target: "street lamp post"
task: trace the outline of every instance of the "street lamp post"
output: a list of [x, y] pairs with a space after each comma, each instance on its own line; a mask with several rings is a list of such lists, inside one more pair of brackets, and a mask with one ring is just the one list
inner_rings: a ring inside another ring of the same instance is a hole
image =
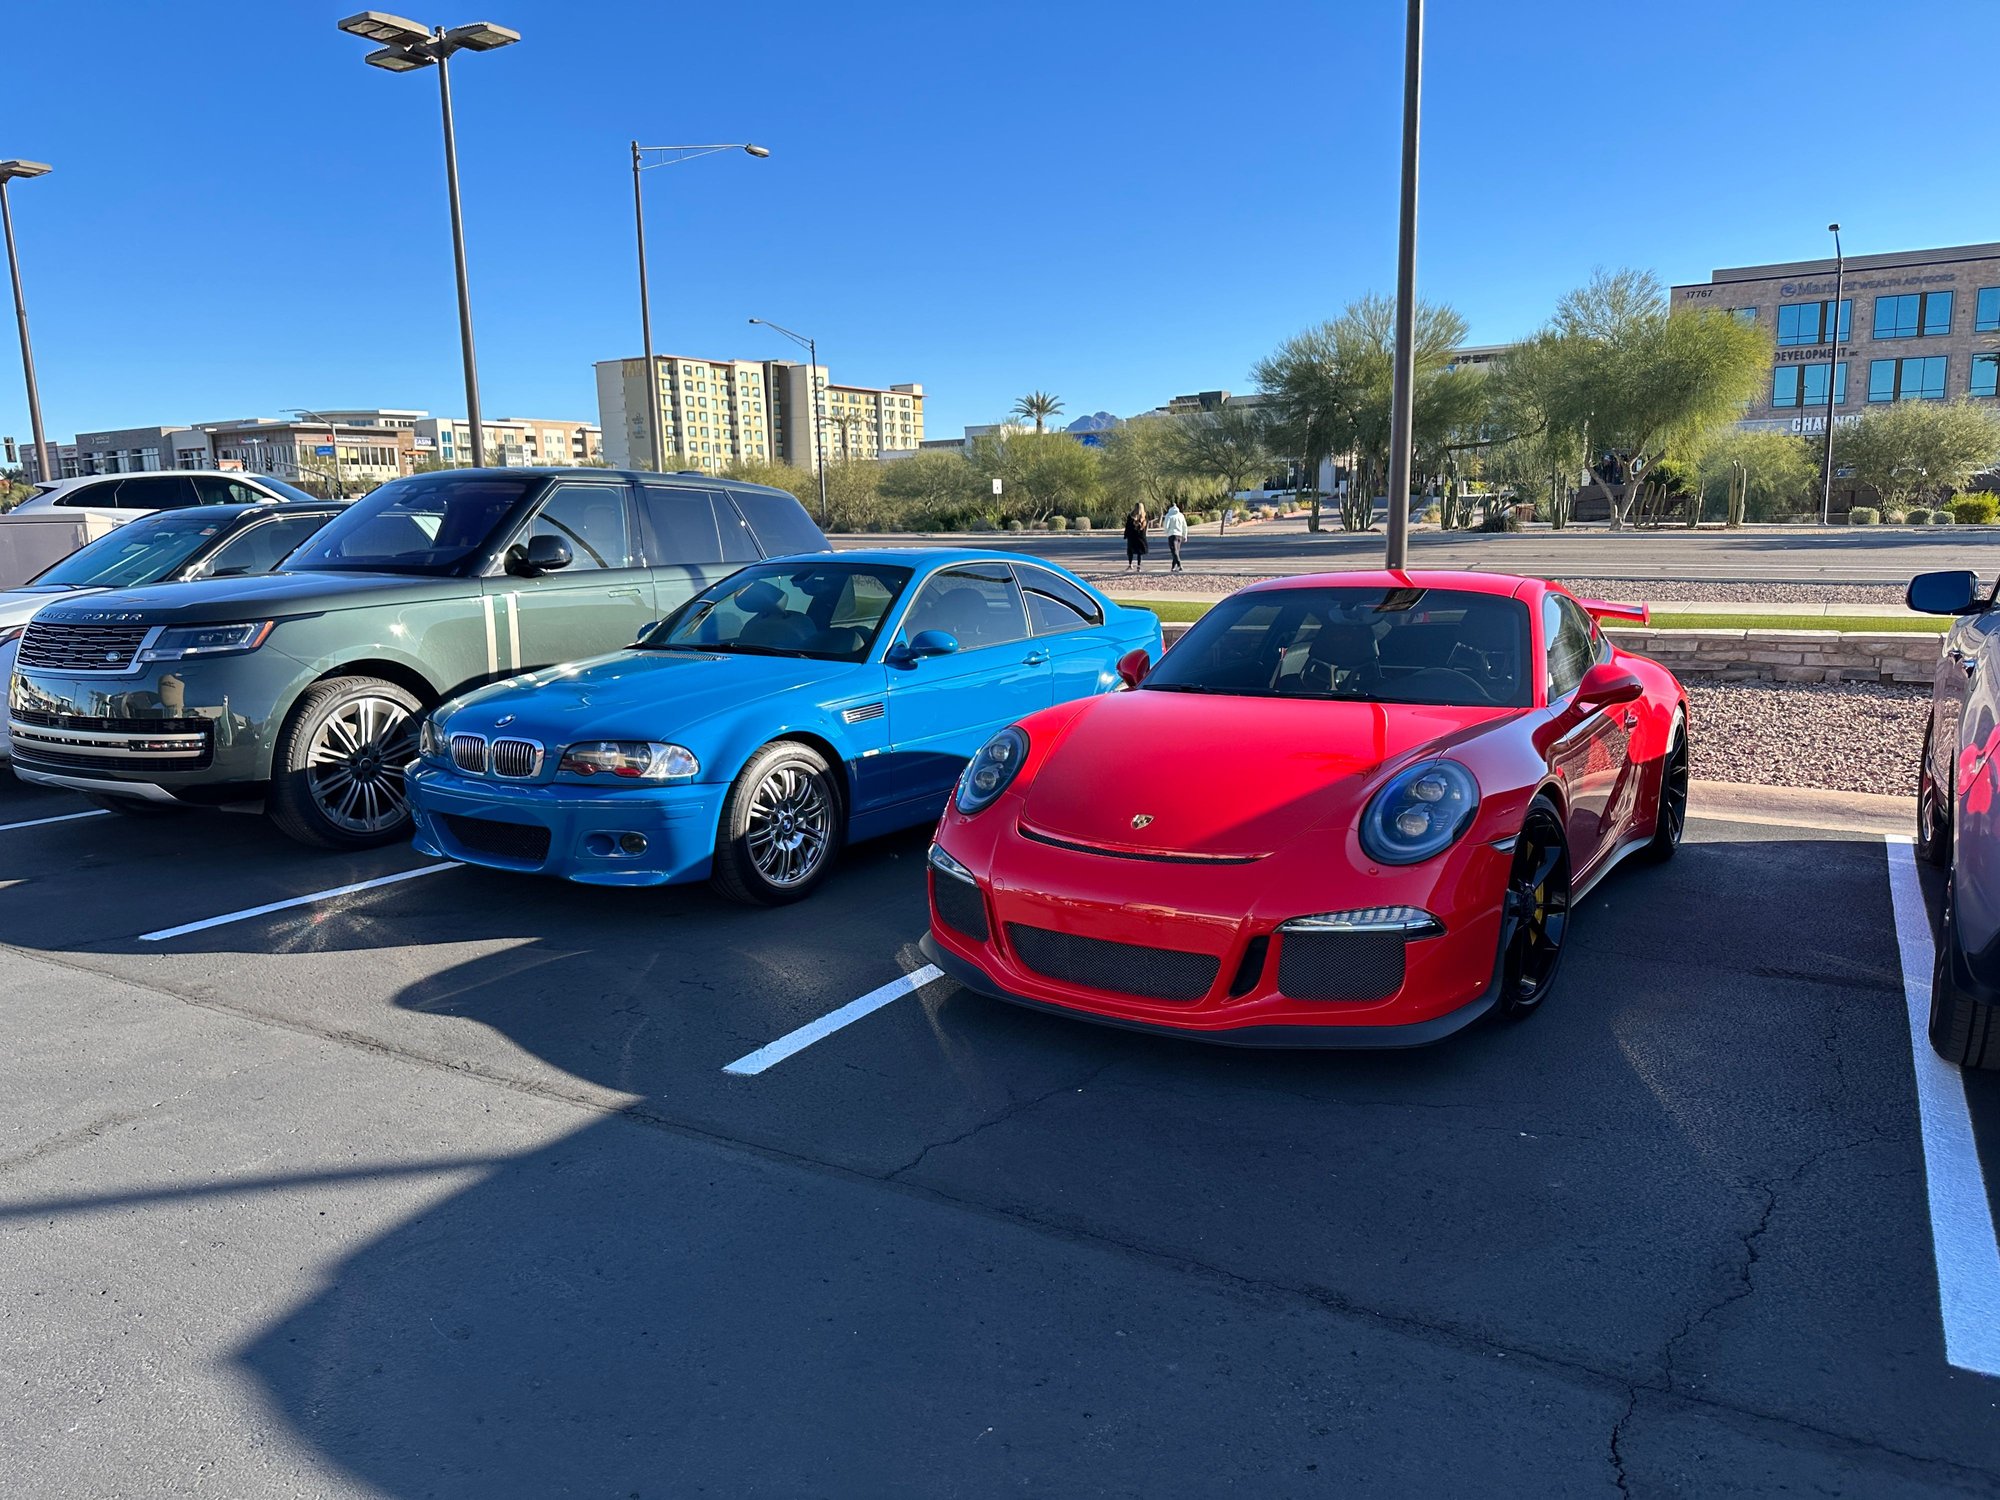
[[484, 445], [475, 357], [447, 59], [458, 50], [490, 51], [519, 41], [519, 32], [486, 21], [450, 28], [430, 27], [380, 11], [365, 11], [339, 21], [338, 29], [385, 45], [365, 57], [364, 62], [391, 72], [408, 72], [435, 65], [438, 70], [449, 206], [453, 240], [468, 421], [474, 467], [484, 466]]
[[1830, 524], [1830, 497], [1833, 474], [1834, 406], [1836, 379], [1840, 365], [1841, 343], [1841, 312], [1844, 276], [1844, 261], [1841, 248], [1839, 223], [1829, 223], [1828, 229], [1834, 236], [1836, 256], [1836, 277], [1835, 294], [1832, 305], [1832, 325], [1827, 381], [1827, 410], [1825, 428], [1821, 525]]
[[333, 420], [317, 412], [305, 409], [285, 409], [287, 413], [301, 418], [327, 422], [329, 430], [329, 444], [332, 450], [332, 487], [342, 492], [338, 495], [330, 495], [329, 498], [344, 498], [344, 484], [341, 471], [341, 462], [338, 450], [337, 427]]
[[[767, 148], [749, 143], [698, 145], [643, 146], [635, 139], [631, 144], [643, 350], [648, 392], [648, 427], [653, 468], [657, 473], [665, 470], [663, 435], [659, 418], [660, 401], [651, 334], [641, 172], [646, 169], [675, 164], [719, 152], [740, 150], [755, 158], [766, 158], [771, 154]], [[644, 152], [679, 153], [651, 162], [643, 161]]]
[[808, 393], [812, 401], [812, 445], [814, 449], [814, 466], [817, 472], [821, 527], [826, 526], [829, 516], [825, 470], [825, 455], [822, 426], [821, 400], [818, 388], [818, 367], [815, 340], [764, 319], [753, 317], [748, 320], [753, 325], [765, 326], [805, 348], [808, 353]]
[[8, 183], [17, 178], [35, 178], [51, 171], [49, 164], [15, 159], [0, 161], [0, 224], [4, 224], [4, 234], [18, 324], [31, 426], [41, 481], [45, 482], [61, 477], [52, 472], [50, 451], [45, 436], [20, 273], [7, 190]]
[[1393, 570], [1407, 567], [1413, 408], [1415, 270], [1423, 0], [1407, 0], [1398, 256], [1390, 445], [1389, 506], [1387, 521], [1386, 566]]

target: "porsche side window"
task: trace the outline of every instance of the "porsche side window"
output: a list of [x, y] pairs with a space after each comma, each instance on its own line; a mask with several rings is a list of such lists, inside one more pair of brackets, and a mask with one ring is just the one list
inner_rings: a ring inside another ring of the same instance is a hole
[[[1574, 617], [1557, 595], [1545, 596], [1542, 614], [1548, 669], [1548, 700], [1553, 703], [1576, 689], [1591, 662], [1592, 646], [1586, 618], [1578, 610]], [[1585, 621], [1579, 629], [1578, 620]]]

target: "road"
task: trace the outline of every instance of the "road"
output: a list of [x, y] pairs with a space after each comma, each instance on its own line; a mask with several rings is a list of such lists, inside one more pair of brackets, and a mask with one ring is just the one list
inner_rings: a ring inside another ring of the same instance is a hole
[[[1915, 572], [1968, 567], [1988, 577], [2000, 570], [2000, 527], [1902, 529], [1767, 527], [1733, 532], [1676, 530], [1612, 533], [1598, 527], [1492, 535], [1419, 529], [1411, 535], [1410, 562], [1416, 567], [1480, 569], [1561, 578], [1660, 579], [1733, 582], [1906, 583]], [[1196, 571], [1282, 574], [1380, 566], [1383, 534], [1308, 533], [1303, 520], [1260, 522], [1218, 538], [1212, 526], [1198, 530], [1187, 543], [1186, 563]], [[952, 539], [970, 545], [1010, 547], [1094, 573], [1123, 567], [1123, 543], [1115, 532], [983, 535]], [[839, 547], [935, 544], [940, 538], [836, 537]], [[1165, 546], [1157, 541], [1150, 565], [1160, 566]]]
[[[1959, 1287], [1926, 1198], [1946, 1169], [1920, 1110], [1890, 871], [1915, 867], [1876, 837], [1699, 816], [1674, 863], [1619, 871], [1581, 907], [1560, 992], [1525, 1025], [1483, 1025], [1440, 1049], [1394, 1054], [1241, 1053], [1091, 1027], [908, 981], [924, 916], [921, 835], [861, 845], [813, 900], [776, 912], [736, 909], [704, 891], [606, 892], [423, 862], [403, 848], [330, 858], [231, 815], [128, 821], [8, 781], [0, 809], [0, 1414], [11, 1493], [47, 1500], [116, 1495], [461, 1497], [1518, 1494], [1943, 1496], [2000, 1493], [2000, 1378], [1947, 1362], [1939, 1277]], [[2000, 1075], [1949, 1080], [1976, 1151], [1961, 1211], [2000, 1185]], [[811, 1043], [758, 1073], [739, 1061], [805, 1026]], [[821, 1019], [887, 985], [894, 997], [840, 1027]], [[1916, 967], [1929, 943], [1920, 901], [1901, 912]], [[333, 897], [315, 894], [413, 870], [425, 873]]]

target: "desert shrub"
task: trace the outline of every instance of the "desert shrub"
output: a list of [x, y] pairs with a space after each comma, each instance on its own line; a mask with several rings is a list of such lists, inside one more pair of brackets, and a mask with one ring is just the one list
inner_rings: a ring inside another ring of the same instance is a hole
[[1850, 509], [1848, 520], [1851, 526], [1873, 525], [1878, 524], [1881, 518], [1879, 510], [1872, 507], [1857, 507]]
[[1902, 523], [1912, 525], [1926, 525], [1930, 523], [1932, 513], [1928, 507], [1915, 507], [1910, 509], [1899, 518]]
[[979, 533], [991, 533], [998, 529], [994, 522], [983, 516], [972, 518], [967, 529], [972, 532]]
[[1094, 528], [1091, 516], [1081, 515], [1070, 518], [1070, 526], [1072, 530], [1081, 531], [1090, 531]]
[[1005, 524], [1006, 531], [1017, 532], [1024, 531], [1026, 528], [1025, 524], [1019, 519], [1010, 519]]
[[1956, 524], [1992, 524], [2000, 512], [2000, 498], [1989, 492], [1970, 492], [1959, 496], [1951, 502], [1950, 508]]
[[1940, 508], [1930, 514], [1930, 525], [1950, 525], [1954, 523], [1954, 518], [1950, 510], [1946, 508]]
[[1049, 517], [1048, 525], [1051, 530], [1058, 531], [1064, 531], [1069, 529], [1071, 524], [1069, 518], [1059, 515]]
[[1518, 532], [1522, 530], [1522, 522], [1518, 512], [1514, 507], [1502, 505], [1489, 507], [1477, 530], [1488, 533]]

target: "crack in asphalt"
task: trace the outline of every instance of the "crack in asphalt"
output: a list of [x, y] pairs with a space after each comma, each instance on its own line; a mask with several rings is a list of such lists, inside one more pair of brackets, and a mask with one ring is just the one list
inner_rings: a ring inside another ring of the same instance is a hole
[[[1670, 1361], [1663, 1358], [1662, 1376], [1643, 1381], [1582, 1359], [1509, 1343], [1447, 1321], [1360, 1304], [1328, 1288], [1246, 1273], [1199, 1257], [1060, 1219], [1022, 1205], [989, 1201], [902, 1179], [930, 1150], [975, 1136], [995, 1119], [925, 1149], [912, 1162], [884, 1173], [728, 1134], [671, 1117], [644, 1101], [622, 1103], [433, 1056], [343, 1028], [322, 1027], [101, 969], [60, 956], [0, 942], [0, 952], [70, 970], [169, 1001], [392, 1058], [427, 1070], [469, 1079], [768, 1162], [880, 1187], [1077, 1243], [1115, 1252], [1257, 1296], [1299, 1300], [1341, 1317], [1357, 1319], [1436, 1346], [1508, 1359], [1627, 1395], [1629, 1406], [1612, 1431], [1611, 1454], [1621, 1493], [1628, 1493], [1621, 1442], [1641, 1399], [1648, 1393], [1683, 1405], [1758, 1421], [1793, 1433], [1982, 1485], [1991, 1484], [1999, 1471], [1978, 1469], [1938, 1455], [1917, 1453], [1790, 1416], [1672, 1386]], [[1668, 1350], [1716, 1312], [1749, 1294], [1732, 1291], [1702, 1315], [1693, 1316], [1668, 1343]], [[1781, 1181], [1787, 1185], [1824, 1157], [1865, 1143], [1847, 1140], [1813, 1154]], [[1079, 1084], [1068, 1082], [1010, 1106], [1002, 1118], [1010, 1118]], [[1746, 1239], [1767, 1229], [1772, 1205], [1766, 1204]], [[1086, 1084], [1113, 1065], [1107, 1062], [1086, 1076]]]
[[22, 1151], [0, 1159], [0, 1174], [6, 1174], [66, 1150], [87, 1144], [109, 1131], [145, 1118], [164, 1100], [145, 1107], [110, 1113], [50, 1136]]
[[1114, 1065], [1117, 1059], [1102, 1062], [1087, 1073], [1079, 1082], [1066, 1081], [1027, 1098], [1014, 1102], [1002, 1111], [949, 1138], [926, 1144], [910, 1161], [882, 1175], [884, 1182], [896, 1182], [922, 1164], [933, 1151], [955, 1146], [1019, 1116], [1060, 1094], [1084, 1091]]
[[1624, 1431], [1636, 1412], [1640, 1398], [1640, 1390], [1636, 1385], [1628, 1388], [1628, 1399], [1626, 1408], [1611, 1429], [1609, 1444], [1609, 1456], [1616, 1488], [1620, 1496], [1630, 1496], [1629, 1479], [1621, 1446]]

